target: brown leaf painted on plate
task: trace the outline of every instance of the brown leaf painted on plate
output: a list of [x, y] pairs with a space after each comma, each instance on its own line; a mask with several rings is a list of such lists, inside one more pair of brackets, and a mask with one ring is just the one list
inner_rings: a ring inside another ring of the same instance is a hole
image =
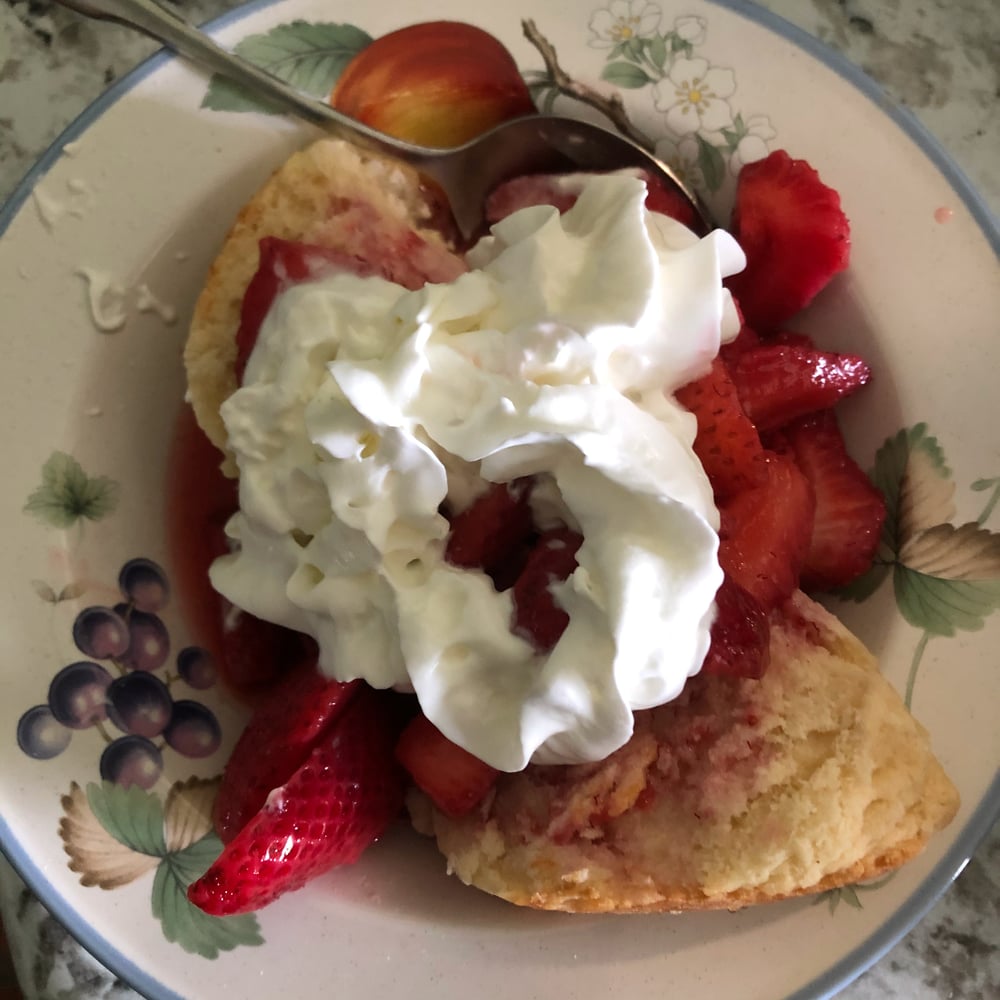
[[950, 524], [938, 524], [906, 539], [899, 553], [899, 562], [912, 570], [935, 578], [951, 580], [985, 580], [1000, 579], [1000, 535], [981, 527], [974, 521], [957, 527]]
[[181, 851], [213, 830], [212, 809], [221, 779], [217, 778], [208, 780], [193, 777], [183, 782], [175, 783], [169, 791], [164, 808], [164, 825], [167, 849], [171, 852]]
[[926, 530], [952, 520], [955, 514], [954, 496], [955, 492], [955, 482], [943, 474], [940, 465], [922, 449], [915, 449], [910, 452], [900, 486], [898, 516], [900, 538], [905, 543]]
[[61, 798], [64, 815], [59, 824], [59, 832], [64, 844], [64, 849], [70, 858], [69, 869], [80, 875], [80, 883], [85, 886], [96, 886], [108, 890], [128, 884], [156, 867], [160, 858], [134, 851], [111, 835], [101, 824], [90, 807], [86, 793], [77, 783], [72, 782], [69, 793]]

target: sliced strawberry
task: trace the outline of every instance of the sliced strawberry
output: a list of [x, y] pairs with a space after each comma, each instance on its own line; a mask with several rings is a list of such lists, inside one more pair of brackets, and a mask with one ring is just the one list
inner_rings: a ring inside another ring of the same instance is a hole
[[697, 420], [697, 432], [693, 449], [701, 462], [718, 498], [725, 498], [761, 483], [764, 477], [764, 451], [755, 427], [742, 408], [733, 382], [723, 361], [716, 357], [708, 374], [678, 390], [676, 396], [680, 403], [692, 412]]
[[648, 189], [645, 205], [649, 211], [668, 216], [680, 222], [700, 235], [704, 235], [704, 225], [689, 200], [674, 187], [643, 171], [642, 175], [647, 184]]
[[726, 575], [758, 601], [765, 611], [770, 611], [788, 597], [797, 587], [812, 533], [815, 502], [810, 484], [792, 460], [783, 454], [767, 453], [765, 464], [765, 478], [762, 484], [742, 492], [720, 505], [720, 538], [719, 561]]
[[[491, 225], [524, 208], [545, 205], [556, 207], [561, 214], [567, 211], [577, 202], [578, 193], [559, 183], [559, 175], [532, 174], [511, 179], [498, 186], [488, 197], [486, 207], [486, 220]], [[647, 185], [646, 207], [651, 211], [674, 218], [697, 231], [701, 223], [694, 209], [685, 197], [667, 184], [644, 172], [639, 173]]]
[[258, 707], [236, 744], [226, 766], [214, 806], [214, 821], [217, 832], [224, 842], [233, 839], [262, 807], [272, 791], [285, 783], [326, 735], [337, 718], [358, 693], [361, 681], [344, 683], [330, 680], [320, 675], [314, 658], [292, 668]]
[[542, 205], [554, 206], [562, 213], [570, 209], [577, 200], [578, 194], [560, 188], [555, 177], [539, 174], [530, 174], [505, 181], [492, 192], [487, 199], [485, 210], [486, 220], [489, 225], [497, 223], [520, 209]]
[[471, 811], [494, 785], [499, 772], [447, 738], [421, 712], [412, 719], [400, 737], [395, 750], [396, 758], [410, 775], [416, 785], [427, 794], [441, 811], [452, 817], [459, 817]]
[[260, 328], [276, 297], [282, 292], [293, 285], [322, 278], [338, 271], [345, 271], [368, 277], [377, 271], [372, 265], [336, 249], [271, 237], [260, 239], [258, 268], [246, 289], [241, 307], [240, 324], [236, 337], [237, 353], [235, 368], [238, 381], [242, 382], [247, 362], [258, 337]]
[[319, 279], [337, 272], [347, 272], [362, 277], [379, 276], [413, 291], [428, 283], [453, 281], [465, 270], [464, 261], [441, 244], [429, 242], [410, 228], [385, 218], [366, 202], [341, 199], [330, 205], [331, 215], [315, 232], [315, 242], [298, 242], [267, 236], [260, 241], [258, 269], [245, 291], [237, 339], [236, 375], [240, 382], [264, 319], [277, 295], [295, 284]]
[[782, 430], [791, 454], [811, 484], [816, 498], [815, 522], [802, 572], [803, 587], [824, 590], [844, 586], [870, 568], [878, 546], [886, 511], [885, 498], [848, 453], [835, 416], [830, 410], [798, 421]]
[[552, 583], [566, 580], [577, 566], [575, 555], [582, 543], [581, 535], [565, 528], [557, 528], [542, 533], [531, 551], [523, 570], [513, 587], [514, 618], [513, 631], [529, 638], [540, 652], [547, 652], [553, 648], [568, 624], [569, 615], [556, 604], [551, 588]]
[[746, 351], [732, 362], [731, 375], [744, 410], [761, 432], [771, 430], [800, 417], [832, 406], [838, 401], [868, 383], [872, 371], [863, 359], [856, 355], [827, 352], [796, 344], [782, 343], [766, 343]]
[[221, 671], [226, 683], [241, 699], [254, 703], [261, 697], [268, 694], [272, 686], [288, 672], [303, 663], [316, 664], [316, 645], [310, 637], [262, 620], [233, 606], [220, 597], [221, 630], [219, 636]]
[[778, 150], [762, 160], [744, 166], [739, 175], [731, 230], [747, 256], [747, 267], [726, 281], [739, 300], [750, 325], [760, 332], [771, 331], [806, 306], [849, 261], [850, 229], [837, 192], [824, 184], [814, 169], [805, 161], [792, 159], [786, 152]]
[[782, 344], [807, 349], [816, 349], [816, 345], [812, 338], [807, 334], [789, 329], [782, 329], [768, 336], [768, 343]]
[[530, 503], [531, 481], [526, 478], [509, 483], [494, 483], [467, 508], [452, 518], [450, 523], [451, 529], [446, 545], [445, 559], [453, 565], [465, 568], [480, 568], [493, 577], [506, 568], [511, 556], [520, 550], [533, 529]]
[[262, 807], [227, 845], [206, 873], [188, 888], [189, 901], [211, 915], [224, 916], [256, 910], [337, 865], [353, 863], [372, 842], [379, 837], [398, 814], [402, 804], [403, 775], [393, 756], [398, 730], [385, 723], [384, 693], [364, 687], [354, 696], [328, 737], [320, 740], [286, 782], [269, 796]]
[[711, 644], [702, 667], [702, 673], [758, 679], [765, 673], [770, 657], [770, 635], [769, 618], [759, 602], [732, 580], [726, 577], [715, 597], [717, 612], [711, 631]]
[[761, 342], [761, 338], [747, 322], [743, 314], [738, 301], [734, 295], [733, 301], [740, 320], [740, 328], [736, 337], [728, 343], [721, 345], [719, 355], [728, 367], [741, 355], [751, 348], [758, 346]]

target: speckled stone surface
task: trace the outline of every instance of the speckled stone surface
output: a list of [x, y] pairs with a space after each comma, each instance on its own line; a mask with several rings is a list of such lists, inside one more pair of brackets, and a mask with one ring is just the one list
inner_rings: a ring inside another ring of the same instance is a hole
[[[992, 0], [769, 0], [761, 4], [839, 51], [877, 80], [895, 100], [910, 108], [947, 149], [983, 195], [992, 212], [1000, 216], [1000, 5]], [[45, 0], [5, 0], [0, 7], [0, 200], [4, 199], [62, 129], [113, 82], [156, 47], [127, 29], [84, 20]], [[846, 1000], [984, 1000], [1000, 997], [1000, 826], [983, 843], [953, 887], [908, 936], [840, 995]], [[4, 864], [0, 864], [0, 908], [7, 923], [13, 954], [26, 997], [135, 998], [135, 994], [82, 953]], [[187, 0], [176, 5], [191, 20], [198, 23], [237, 5], [233, 0]]]

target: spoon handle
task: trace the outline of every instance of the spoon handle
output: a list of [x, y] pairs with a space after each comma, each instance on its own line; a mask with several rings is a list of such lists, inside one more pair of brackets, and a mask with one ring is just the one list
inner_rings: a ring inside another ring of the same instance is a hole
[[88, 17], [111, 21], [140, 31], [198, 65], [246, 87], [249, 91], [331, 134], [392, 155], [404, 157], [422, 154], [427, 151], [369, 128], [320, 101], [307, 97], [281, 80], [218, 45], [206, 34], [192, 26], [178, 14], [152, 0], [58, 0], [62, 5]]

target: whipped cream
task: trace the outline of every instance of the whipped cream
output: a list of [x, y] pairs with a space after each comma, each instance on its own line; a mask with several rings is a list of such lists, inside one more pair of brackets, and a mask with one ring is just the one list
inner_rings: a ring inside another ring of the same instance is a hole
[[[673, 399], [673, 390], [706, 372], [723, 339], [737, 332], [735, 309], [720, 280], [745, 264], [737, 244], [721, 230], [699, 240], [682, 225], [644, 210], [645, 185], [632, 175], [567, 178], [580, 198], [563, 216], [550, 206], [522, 209], [501, 222], [467, 256], [470, 271], [452, 283], [411, 292], [382, 279], [341, 273], [290, 289], [277, 299], [260, 331], [241, 386], [221, 409], [240, 474], [240, 509], [227, 526], [235, 551], [214, 563], [210, 578], [224, 597], [253, 614], [315, 636], [327, 674], [416, 692], [425, 714], [451, 739], [500, 770], [602, 759], [629, 740], [635, 711], [675, 698], [706, 656], [718, 585], [718, 517], [707, 478], [692, 449], [696, 420]], [[469, 504], [486, 481], [501, 482], [534, 475], [536, 519], [566, 522], [584, 535], [574, 574], [550, 588], [570, 623], [547, 656], [511, 631], [512, 592], [498, 592], [485, 572], [456, 568], [443, 558], [449, 526], [439, 509]]]

